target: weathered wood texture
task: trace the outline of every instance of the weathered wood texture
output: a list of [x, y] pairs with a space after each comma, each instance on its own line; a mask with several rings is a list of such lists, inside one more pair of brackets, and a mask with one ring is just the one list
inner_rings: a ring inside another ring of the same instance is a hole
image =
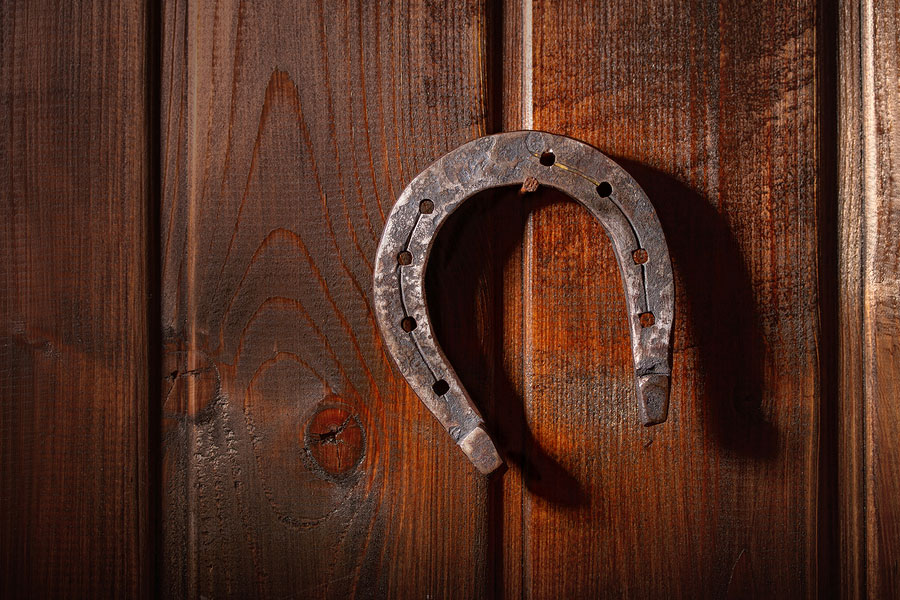
[[487, 486], [391, 366], [371, 312], [372, 261], [385, 216], [408, 180], [444, 152], [487, 131], [493, 115], [488, 92], [493, 67], [485, 45], [492, 12], [481, 1], [444, 4], [281, 2], [165, 3], [163, 22], [161, 279], [164, 338], [163, 491], [163, 591], [171, 597], [480, 597], [486, 584]]
[[[496, 384], [488, 419], [504, 436], [513, 467], [490, 497], [507, 518], [492, 527], [505, 590], [534, 597], [810, 597], [820, 590], [818, 563], [820, 361], [833, 348], [821, 348], [818, 307], [819, 167], [818, 35], [815, 3], [770, 4], [675, 2], [560, 3], [535, 1], [533, 7], [534, 127], [583, 138], [622, 162], [643, 185], [659, 212], [669, 243], [677, 280], [677, 307], [671, 415], [667, 423], [648, 430], [639, 424], [620, 278], [605, 233], [583, 210], [550, 192], [529, 201], [530, 215], [520, 216], [510, 204], [495, 224], [523, 232], [523, 247], [500, 250], [502, 260], [522, 263], [491, 267], [501, 293], [476, 290], [475, 303], [506, 303], [483, 313], [460, 310], [459, 320], [443, 323], [447, 336], [484, 319], [480, 329], [500, 343], [509, 381]], [[466, 382], [479, 379], [476, 359], [459, 371]], [[523, 353], [521, 360], [509, 360], [510, 351]]]
[[850, 598], [900, 598], [900, 445], [896, 427], [900, 419], [900, 245], [900, 131], [897, 126], [900, 110], [897, 93], [900, 82], [900, 48], [897, 41], [900, 28], [900, 2], [876, 2], [866, 0], [841, 2], [840, 61], [841, 92], [840, 113], [840, 276], [841, 406], [840, 424], [842, 596]]
[[[817, 595], [829, 581], [830, 557], [820, 555], [819, 528], [827, 502], [819, 496], [823, 370], [834, 347], [826, 345], [819, 299], [830, 278], [819, 270], [819, 245], [832, 197], [821, 189], [821, 27], [814, 4], [746, 6], [742, 3], [534, 3], [527, 12], [519, 4], [470, 2], [456, 5], [270, 3], [206, 6], [169, 1], [164, 14], [162, 270], [164, 337], [164, 590], [171, 595], [454, 596], [796, 597]], [[522, 198], [512, 189], [486, 194], [463, 208], [437, 240], [428, 286], [439, 339], [497, 435], [511, 469], [489, 483], [476, 474], [390, 366], [371, 316], [371, 261], [384, 216], [407, 181], [440, 154], [484, 132], [520, 127], [533, 108], [535, 127], [580, 137], [621, 161], [645, 188], [660, 213], [672, 253], [678, 286], [672, 407], [669, 423], [648, 430], [639, 425], [620, 279], [604, 232], [577, 206], [549, 191]], [[533, 107], [528, 105], [523, 43], [533, 38]]]
[[150, 106], [147, 85], [153, 79], [148, 31], [153, 23], [143, 2], [17, 2], [0, 4], [0, 164], [0, 278], [0, 521], [0, 597], [140, 597], [149, 593], [153, 552], [148, 519], [148, 343], [148, 259], [152, 254], [148, 242], [152, 184]]
[[[11, 3], [0, 6], [0, 109], [3, 113], [0, 317], [0, 596], [151, 596], [158, 567], [162, 595], [174, 597], [790, 597], [830, 595], [839, 576], [842, 597], [900, 597], [899, 319], [900, 221], [897, 212], [897, 2], [840, 2], [840, 205], [832, 187], [831, 19], [828, 3], [658, 2], [583, 3], [554, 1], [197, 3], [168, 0], [159, 14], [144, 3]], [[488, 482], [476, 473], [391, 367], [371, 315], [371, 262], [385, 215], [405, 184], [436, 157], [473, 137], [534, 122], [534, 127], [580, 137], [619, 160], [645, 188], [660, 213], [672, 253], [678, 293], [670, 421], [650, 430], [638, 425], [621, 285], [606, 235], [577, 205], [548, 190], [522, 197], [515, 189], [485, 193], [457, 213], [438, 239], [427, 281], [438, 335], [498, 440], [511, 468]], [[841, 569], [832, 570], [830, 413], [837, 408]], [[839, 288], [840, 356], [836, 355], [830, 295]], [[151, 489], [154, 444], [162, 444], [160, 489]], [[833, 234], [839, 233], [840, 287], [832, 280]], [[155, 313], [161, 308], [163, 348], [154, 347]], [[160, 252], [162, 297], [155, 297], [155, 252]], [[840, 382], [840, 403], [830, 402], [834, 381]], [[163, 412], [159, 441], [152, 407]], [[163, 530], [157, 565], [154, 526]]]

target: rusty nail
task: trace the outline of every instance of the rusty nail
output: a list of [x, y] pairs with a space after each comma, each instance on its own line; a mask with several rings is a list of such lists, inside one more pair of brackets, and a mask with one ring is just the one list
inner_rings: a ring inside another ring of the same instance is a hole
[[646, 250], [642, 248], [639, 248], [632, 253], [633, 261], [634, 259], [635, 264], [645, 264], [648, 260], [649, 256]]
[[520, 190], [521, 195], [528, 193], [532, 193], [536, 191], [539, 187], [539, 183], [537, 179], [533, 177], [527, 177], [524, 181]]

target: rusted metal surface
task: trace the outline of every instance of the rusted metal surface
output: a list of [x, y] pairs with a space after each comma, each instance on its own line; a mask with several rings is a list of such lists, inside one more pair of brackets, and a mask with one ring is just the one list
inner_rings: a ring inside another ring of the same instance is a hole
[[667, 417], [671, 367], [670, 342], [674, 309], [674, 285], [668, 249], [656, 212], [639, 186], [621, 167], [593, 147], [576, 140], [543, 132], [527, 131], [486, 136], [468, 143], [443, 156], [418, 175], [401, 194], [388, 219], [377, 251], [374, 277], [375, 311], [384, 340], [402, 375], [474, 465], [487, 475], [503, 463], [476, 407], [436, 341], [425, 300], [424, 280], [432, 244], [446, 218], [467, 199], [489, 188], [519, 185], [522, 193], [534, 192], [541, 185], [558, 189], [582, 204], [598, 219], [610, 237], [623, 281], [635, 367], [636, 393], [644, 425], [662, 423]]

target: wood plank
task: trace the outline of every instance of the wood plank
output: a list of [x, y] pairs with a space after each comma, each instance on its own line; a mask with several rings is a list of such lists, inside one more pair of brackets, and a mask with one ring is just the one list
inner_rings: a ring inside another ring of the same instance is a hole
[[0, 112], [3, 116], [0, 149], [2, 201], [0, 205], [0, 364], [0, 597], [141, 597], [151, 595], [153, 554], [148, 495], [148, 376], [150, 261], [148, 231], [154, 190], [152, 109], [153, 17], [144, 1], [119, 2], [8, 2], [0, 6]]
[[620, 161], [645, 189], [659, 213], [670, 246], [676, 278], [676, 316], [671, 410], [668, 423], [647, 430], [639, 424], [620, 279], [604, 232], [577, 205], [551, 194], [534, 214], [531, 245], [527, 254], [525, 414], [536, 443], [524, 476], [532, 492], [523, 498], [523, 587], [534, 597], [809, 597], [818, 594], [820, 360], [831, 350], [821, 346], [817, 254], [821, 196], [817, 187], [819, 120], [816, 4], [675, 3], [564, 3], [535, 1], [534, 6], [534, 127], [583, 138]]
[[435, 158], [494, 126], [489, 94], [495, 62], [487, 50], [487, 31], [497, 23], [483, 1], [475, 0], [453, 4], [272, 2], [203, 4], [167, 1], [163, 20], [163, 200], [161, 233], [164, 340], [164, 592], [171, 597], [479, 597], [486, 590], [487, 486], [392, 367], [372, 316], [372, 260], [385, 216], [407, 182]]
[[900, 3], [869, 1], [841, 2], [840, 58], [841, 96], [839, 121], [840, 181], [840, 381], [841, 503], [842, 595], [849, 598], [884, 598], [900, 596], [900, 450], [896, 431], [900, 413], [900, 328], [898, 292], [900, 288], [900, 211], [897, 200], [900, 189], [900, 177], [896, 165], [900, 163], [900, 130], [895, 126], [900, 114], [896, 93], [900, 68], [897, 33], [900, 25]]

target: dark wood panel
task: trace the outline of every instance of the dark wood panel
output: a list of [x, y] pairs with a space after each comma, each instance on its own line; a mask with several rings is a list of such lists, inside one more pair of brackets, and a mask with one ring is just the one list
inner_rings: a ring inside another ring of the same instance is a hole
[[154, 100], [147, 90], [153, 71], [152, 15], [143, 2], [19, 2], [0, 5], [0, 161], [4, 166], [0, 180], [0, 248], [0, 490], [0, 597], [140, 597], [150, 594], [153, 546], [149, 530], [148, 475], [148, 377], [149, 261], [148, 230], [153, 187], [151, 110]]
[[486, 586], [487, 486], [391, 366], [371, 312], [372, 259], [385, 216], [407, 182], [437, 156], [486, 131], [495, 115], [488, 94], [494, 67], [485, 43], [494, 13], [479, 0], [454, 4], [271, 2], [206, 5], [172, 1], [165, 4], [163, 43], [163, 199], [161, 234], [164, 338], [164, 591], [174, 597], [270, 596], [275, 597], [479, 597]]
[[842, 594], [849, 598], [884, 598], [900, 596], [900, 452], [896, 427], [900, 414], [900, 321], [898, 317], [900, 281], [900, 212], [897, 201], [900, 133], [896, 125], [900, 112], [896, 91], [900, 67], [897, 32], [900, 24], [900, 5], [896, 2], [841, 2], [840, 190], [840, 254], [841, 428], [841, 518]]
[[552, 490], [569, 489], [562, 499], [538, 492], [524, 495], [522, 538], [523, 586], [535, 596], [720, 597], [797, 597], [817, 594], [820, 365], [821, 354], [817, 283], [819, 123], [816, 3], [759, 5], [735, 2], [591, 3], [534, 2], [534, 127], [583, 138], [620, 161], [646, 190], [657, 209], [670, 246], [676, 278], [676, 316], [671, 410], [668, 423], [647, 430], [639, 424], [620, 279], [603, 231], [575, 203], [552, 197], [534, 215], [525, 260], [525, 414], [546, 466], [526, 471], [526, 482], [550, 481]]

